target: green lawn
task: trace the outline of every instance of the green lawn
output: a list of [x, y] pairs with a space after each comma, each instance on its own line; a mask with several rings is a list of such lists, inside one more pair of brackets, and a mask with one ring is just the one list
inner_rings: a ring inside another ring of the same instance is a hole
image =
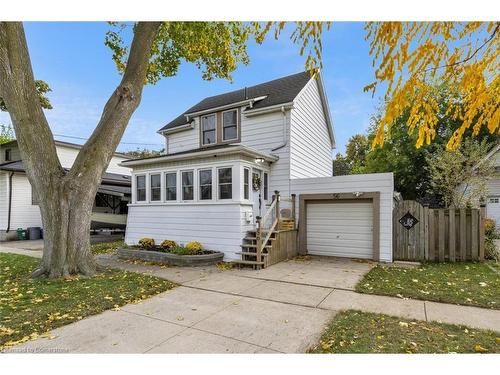
[[40, 279], [32, 280], [28, 278], [31, 272], [37, 265], [39, 260], [35, 258], [21, 255], [0, 253], [0, 348], [17, 344], [42, 335], [51, 335], [46, 333], [52, 329], [81, 319], [86, 316], [96, 314], [109, 309], [117, 309], [121, 306], [131, 302], [136, 302], [174, 287], [173, 283], [159, 278], [128, 272], [109, 270], [91, 278], [79, 278], [75, 277], [56, 280]]
[[339, 312], [331, 322], [322, 336], [318, 345], [309, 351], [313, 353], [476, 353], [500, 353], [500, 335], [490, 331], [475, 329], [462, 326], [402, 319], [381, 314], [366, 313], [352, 310]]
[[99, 243], [91, 246], [91, 250], [94, 255], [100, 254], [104, 254], [115, 253], [119, 247], [125, 246], [123, 241], [115, 241], [113, 242]]
[[397, 296], [457, 304], [483, 307], [496, 309], [500, 309], [500, 274], [491, 269], [497, 267], [490, 262], [483, 263], [426, 263], [417, 268], [406, 268], [379, 266], [374, 268], [357, 284], [356, 291], [364, 293]]

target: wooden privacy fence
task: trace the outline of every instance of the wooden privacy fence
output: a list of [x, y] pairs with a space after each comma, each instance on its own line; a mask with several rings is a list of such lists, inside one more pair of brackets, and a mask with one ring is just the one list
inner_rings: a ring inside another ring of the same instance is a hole
[[426, 260], [443, 262], [444, 261], [459, 261], [484, 260], [484, 208], [478, 209], [457, 209], [453, 208], [441, 209], [432, 209], [423, 206], [415, 201], [403, 201], [397, 203], [393, 211], [393, 260], [402, 260], [419, 261]]

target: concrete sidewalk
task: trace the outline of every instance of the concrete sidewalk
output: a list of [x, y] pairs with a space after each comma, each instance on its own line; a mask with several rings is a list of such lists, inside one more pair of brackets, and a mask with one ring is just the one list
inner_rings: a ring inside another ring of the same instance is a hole
[[313, 259], [306, 261], [287, 261], [259, 271], [243, 270], [219, 270], [215, 267], [193, 268], [168, 267], [164, 268], [120, 261], [113, 256], [104, 255], [97, 257], [100, 263], [107, 266], [162, 277], [182, 285], [138, 304], [125, 305], [120, 311], [108, 311], [52, 331], [55, 338], [51, 340], [45, 338], [23, 344], [12, 349], [19, 352], [61, 349], [71, 352], [104, 353], [118, 352], [149, 353], [292, 353], [303, 352], [316, 343], [324, 328], [338, 310], [353, 309], [427, 321], [438, 321], [500, 331], [500, 311], [423, 301], [355, 293], [354, 287], [358, 280], [372, 267], [372, 263], [330, 259]]

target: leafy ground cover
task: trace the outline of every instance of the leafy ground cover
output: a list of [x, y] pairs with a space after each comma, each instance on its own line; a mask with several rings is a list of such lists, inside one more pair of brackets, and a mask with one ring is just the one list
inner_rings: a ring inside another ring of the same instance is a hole
[[115, 241], [113, 242], [109, 242], [93, 244], [91, 247], [91, 250], [94, 255], [103, 254], [111, 254], [116, 252], [118, 248], [123, 246], [125, 245], [123, 241]]
[[317, 345], [309, 351], [313, 353], [500, 353], [500, 334], [485, 330], [475, 329], [463, 326], [402, 319], [381, 314], [367, 313], [351, 310], [338, 313], [328, 326]]
[[498, 268], [493, 262], [473, 263], [460, 263], [426, 263], [417, 268], [407, 268], [378, 266], [374, 268], [358, 283], [356, 290], [363, 293], [396, 296], [456, 304], [476, 306], [496, 309], [500, 309], [500, 273]]
[[37, 266], [39, 260], [35, 258], [16, 254], [0, 253], [0, 348], [12, 346], [43, 335], [50, 337], [49, 331], [55, 328], [110, 309], [118, 310], [121, 305], [137, 302], [174, 287], [174, 284], [166, 280], [131, 272], [108, 270], [90, 278], [82, 278], [74, 277], [56, 280], [44, 279], [29, 279], [30, 272]]

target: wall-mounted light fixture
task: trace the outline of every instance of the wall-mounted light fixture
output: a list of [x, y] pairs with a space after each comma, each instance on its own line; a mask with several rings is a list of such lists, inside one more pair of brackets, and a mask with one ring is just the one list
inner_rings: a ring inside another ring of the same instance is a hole
[[264, 163], [265, 161], [265, 159], [263, 158], [256, 158], [255, 161], [255, 163], [260, 164], [260, 163]]

